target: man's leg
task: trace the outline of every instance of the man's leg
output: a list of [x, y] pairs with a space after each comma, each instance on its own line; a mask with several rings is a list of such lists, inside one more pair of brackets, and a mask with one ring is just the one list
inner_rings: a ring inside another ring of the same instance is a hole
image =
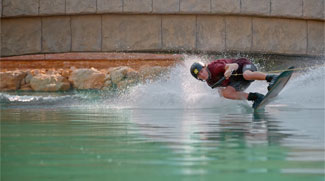
[[245, 70], [243, 74], [244, 79], [247, 80], [267, 80], [265, 81], [269, 82], [268, 90], [270, 90], [275, 82], [277, 76], [275, 75], [267, 75], [261, 72], [254, 72], [250, 70]]
[[266, 80], [266, 74], [265, 74], [261, 72], [252, 72], [251, 70], [247, 70], [243, 72], [243, 76], [245, 80]]
[[253, 101], [253, 108], [255, 108], [257, 104], [259, 104], [263, 99], [264, 97], [265, 96], [259, 93], [249, 93], [249, 94], [244, 92], [238, 91], [233, 87], [231, 86], [227, 86], [225, 89], [221, 90], [221, 92], [222, 96], [228, 99], [239, 100], [245, 100]]
[[237, 92], [235, 88], [231, 86], [227, 86], [227, 87], [221, 90], [221, 92], [222, 96], [228, 99], [239, 100], [247, 99], [248, 95], [248, 93], [238, 91]]

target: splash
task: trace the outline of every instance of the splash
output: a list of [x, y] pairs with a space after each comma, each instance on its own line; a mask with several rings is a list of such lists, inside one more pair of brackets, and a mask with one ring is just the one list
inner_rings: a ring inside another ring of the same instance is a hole
[[144, 109], [162, 108], [166, 109], [171, 108], [187, 109], [206, 108], [217, 108], [231, 105], [232, 101], [226, 100], [220, 97], [218, 93], [217, 89], [212, 89], [203, 82], [198, 81], [192, 77], [189, 70], [193, 62], [198, 61], [207, 62], [209, 61], [205, 57], [193, 56], [185, 56], [185, 60], [183, 63], [171, 68], [168, 75], [159, 79], [159, 80], [153, 83], [141, 84], [135, 87], [126, 94], [122, 96], [119, 103], [120, 106], [127, 105], [133, 108], [146, 108]]
[[[192, 77], [189, 71], [191, 64], [196, 61], [209, 62], [210, 60], [204, 56], [191, 56], [185, 55], [185, 59], [183, 63], [171, 68], [167, 74], [154, 82], [143, 83], [131, 88], [122, 94], [112, 95], [106, 92], [75, 92], [67, 94], [51, 95], [46, 94], [42, 95], [21, 95], [4, 93], [0, 93], [0, 100], [2, 105], [42, 105], [70, 107], [107, 108], [153, 109], [218, 109], [223, 110], [249, 108], [252, 104], [246, 100], [240, 101], [228, 100], [219, 96], [217, 89], [212, 89], [203, 82], [198, 81]], [[314, 69], [311, 69], [304, 72], [297, 72], [276, 100], [270, 104], [271, 107], [282, 106], [297, 108], [324, 109], [325, 91], [324, 81], [325, 73], [325, 66]], [[266, 94], [267, 90], [267, 83], [264, 81], [255, 81], [245, 92], [258, 92]]]
[[293, 108], [316, 109], [325, 109], [325, 65], [317, 68], [311, 69], [301, 72], [297, 72], [296, 74], [290, 81], [278, 98], [274, 102], [273, 104], [280, 103], [287, 105], [287, 107]]
[[[209, 62], [209, 61], [206, 57], [192, 56], [185, 56], [185, 60], [182, 64], [172, 68], [167, 77], [163, 77], [159, 80], [153, 83], [147, 84], [141, 84], [133, 88], [126, 94], [120, 97], [116, 105], [120, 107], [139, 108], [147, 109], [160, 108], [198, 109], [206, 109], [210, 108], [225, 109], [235, 109], [239, 107], [250, 107], [252, 102], [244, 101], [240, 101], [228, 100], [219, 96], [217, 89], [212, 89], [203, 82], [198, 81], [192, 77], [189, 71], [191, 64], [196, 61]], [[303, 72], [297, 72], [289, 82], [286, 88], [282, 91], [277, 99], [269, 106], [282, 106], [298, 108], [324, 109], [325, 93], [324, 78], [325, 66], [314, 69], [310, 69]], [[264, 81], [254, 81], [251, 85], [245, 92], [259, 92], [265, 94], [267, 93], [267, 83]]]

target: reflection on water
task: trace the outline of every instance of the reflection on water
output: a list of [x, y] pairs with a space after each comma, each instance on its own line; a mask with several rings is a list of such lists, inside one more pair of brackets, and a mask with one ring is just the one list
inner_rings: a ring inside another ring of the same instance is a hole
[[[288, 111], [275, 108], [271, 108], [270, 112], [256, 114], [249, 112], [239, 114], [234, 110], [232, 114], [212, 109], [109, 109], [39, 108], [35, 109], [7, 108], [1, 110], [1, 179], [6, 180], [151, 180], [213, 180], [217, 178], [221, 180], [324, 180], [324, 110], [300, 110], [298, 118], [296, 111]], [[308, 124], [302, 124], [307, 121], [303, 115], [309, 115]]]

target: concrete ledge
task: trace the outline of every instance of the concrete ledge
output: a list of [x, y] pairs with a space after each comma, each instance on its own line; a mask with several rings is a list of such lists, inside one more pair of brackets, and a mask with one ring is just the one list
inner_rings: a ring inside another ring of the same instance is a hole
[[136, 53], [64, 53], [62, 54], [41, 54], [31, 55], [17, 56], [4, 58], [0, 58], [0, 66], [1, 70], [29, 69], [40, 69], [63, 68], [69, 68], [73, 66], [77, 68], [90, 68], [92, 67], [100, 69], [121, 66], [129, 66], [135, 69], [145, 65], [154, 66], [169, 66], [174, 64], [183, 60], [183, 56], [176, 54], [158, 54]]
[[114, 13], [117, 14], [181, 14], [204, 15], [219, 15], [223, 14], [230, 15], [243, 16], [252, 15], [262, 17], [280, 17], [300, 19], [308, 19], [325, 20], [324, 13], [324, 0], [2, 0], [2, 7], [3, 5], [2, 17], [48, 16], [67, 15], [98, 14]]

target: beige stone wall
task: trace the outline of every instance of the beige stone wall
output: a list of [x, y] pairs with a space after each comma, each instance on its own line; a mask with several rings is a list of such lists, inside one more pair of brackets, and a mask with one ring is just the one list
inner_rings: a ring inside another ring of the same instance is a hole
[[142, 13], [149, 14], [216, 14], [238, 15], [242, 16], [249, 15], [265, 16], [270, 17], [288, 17], [302, 19], [311, 19], [324, 20], [324, 0], [2, 0], [2, 17], [34, 16], [63, 15], [112, 13], [125, 14], [127, 13], [132, 14]]
[[268, 53], [294, 55], [324, 55], [325, 27], [324, 22], [324, 0], [0, 0], [1, 7], [1, 56], [6, 56], [43, 53], [72, 52], [103, 52], [126, 51], [200, 51], [223, 52], [227, 51]]

